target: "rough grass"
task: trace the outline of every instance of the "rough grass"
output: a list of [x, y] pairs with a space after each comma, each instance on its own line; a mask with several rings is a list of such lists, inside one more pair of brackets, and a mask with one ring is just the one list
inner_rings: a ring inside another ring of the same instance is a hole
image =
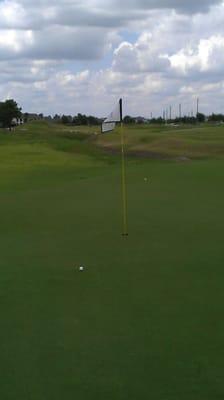
[[[80, 128], [87, 140], [71, 138], [59, 127], [35, 124], [27, 127], [28, 131], [17, 131], [11, 136], [1, 132], [0, 137], [1, 176], [0, 191], [1, 222], [0, 227], [1, 256], [0, 261], [0, 398], [6, 400], [24, 399], [41, 400], [73, 399], [86, 400], [104, 399], [119, 400], [153, 399], [158, 400], [200, 400], [221, 399], [224, 395], [223, 371], [224, 367], [222, 352], [224, 343], [223, 300], [224, 162], [222, 158], [215, 160], [213, 151], [209, 155], [210, 159], [193, 161], [188, 163], [130, 158], [127, 164], [129, 219], [129, 238], [121, 238], [120, 160], [117, 156], [105, 154], [96, 145], [103, 145], [107, 142], [116, 143], [117, 135], [92, 139], [92, 130]], [[161, 135], [161, 141], [167, 140], [166, 131], [150, 133], [142, 128], [130, 134], [130, 142], [139, 136]], [[221, 142], [222, 129], [218, 128], [213, 136], [206, 127], [202, 134], [208, 143], [211, 136], [216, 143]], [[185, 132], [187, 142], [194, 141], [194, 135], [190, 129]], [[80, 274], [77, 267], [81, 264], [86, 265], [86, 271]]]
[[[161, 158], [174, 159], [185, 157], [195, 159], [201, 159], [212, 158], [216, 159], [224, 157], [224, 125], [214, 125], [205, 124], [193, 126], [155, 126], [151, 125], [125, 126], [124, 130], [127, 152], [131, 155], [143, 155], [146, 157], [161, 156]], [[111, 152], [118, 153], [120, 150], [120, 130], [118, 127], [115, 132], [101, 136], [99, 127], [82, 127], [64, 126], [59, 124], [36, 122], [25, 127], [18, 128], [12, 136], [6, 134], [0, 133], [0, 144], [13, 142], [14, 143], [36, 143], [47, 144], [57, 150], [61, 150], [67, 152], [87, 152], [93, 156], [100, 157], [101, 151], [96, 150], [102, 148]]]
[[[145, 156], [159, 155], [163, 158], [170, 158], [187, 157], [195, 159], [206, 158], [219, 158], [224, 156], [224, 126], [211, 126], [207, 125], [197, 126], [176, 127], [162, 126], [157, 127], [148, 125], [145, 126], [135, 127], [125, 127], [124, 130], [127, 148], [130, 154], [141, 154], [144, 152]], [[109, 149], [116, 149], [118, 152], [120, 145], [119, 140], [119, 129], [115, 133], [108, 135], [101, 135], [97, 137], [97, 142], [99, 145]]]

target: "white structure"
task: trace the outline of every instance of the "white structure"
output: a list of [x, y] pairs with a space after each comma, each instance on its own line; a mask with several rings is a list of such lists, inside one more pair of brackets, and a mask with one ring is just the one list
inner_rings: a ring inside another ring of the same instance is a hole
[[24, 120], [21, 118], [13, 118], [11, 124], [11, 125], [16, 126], [18, 126], [24, 124]]

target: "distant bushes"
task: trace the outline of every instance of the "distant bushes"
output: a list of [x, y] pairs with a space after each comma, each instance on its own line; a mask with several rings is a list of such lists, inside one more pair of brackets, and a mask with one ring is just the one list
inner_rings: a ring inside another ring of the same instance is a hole
[[214, 114], [214, 113], [208, 117], [208, 121], [215, 122], [224, 122], [224, 115], [222, 114]]
[[75, 116], [67, 115], [62, 115], [61, 117], [57, 115], [54, 116], [53, 120], [61, 123], [64, 124], [88, 126], [93, 125], [99, 125], [102, 123], [102, 119], [92, 116], [88, 116], [84, 114], [79, 113]]

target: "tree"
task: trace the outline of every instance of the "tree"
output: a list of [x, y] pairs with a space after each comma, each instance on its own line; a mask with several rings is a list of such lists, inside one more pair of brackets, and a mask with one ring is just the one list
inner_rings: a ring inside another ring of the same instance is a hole
[[201, 113], [197, 113], [197, 120], [200, 122], [205, 122], [205, 115]]
[[0, 121], [4, 127], [11, 127], [12, 125], [12, 120], [15, 118], [20, 118], [21, 116], [21, 109], [18, 105], [13, 99], [9, 99], [4, 102], [1, 102], [0, 105]]
[[87, 125], [88, 123], [88, 121], [87, 116], [80, 113], [78, 113], [78, 114], [75, 118], [74, 116], [73, 122], [77, 125]]
[[71, 116], [63, 115], [61, 119], [61, 121], [63, 124], [67, 124], [71, 123], [72, 119], [72, 117]]
[[209, 116], [208, 120], [212, 122], [221, 122], [219, 121], [223, 122], [224, 120], [224, 115], [222, 114], [214, 114], [213, 112], [213, 114]]
[[55, 114], [53, 118], [54, 121], [56, 122], [60, 122], [61, 120], [61, 119], [60, 115], [56, 114]]
[[150, 122], [150, 123], [155, 124], [164, 124], [165, 122], [165, 120], [161, 117], [157, 118], [152, 118]]
[[126, 115], [123, 120], [124, 123], [127, 124], [131, 124], [135, 123], [135, 118], [132, 117], [128, 115]]
[[92, 126], [96, 125], [100, 125], [98, 124], [100, 123], [98, 118], [90, 115], [90, 116], [87, 117], [88, 123], [88, 125], [92, 125]]

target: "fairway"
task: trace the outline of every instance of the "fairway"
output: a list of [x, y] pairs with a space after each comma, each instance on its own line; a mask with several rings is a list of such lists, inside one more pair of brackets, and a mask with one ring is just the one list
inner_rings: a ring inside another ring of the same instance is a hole
[[[0, 399], [5, 400], [59, 400], [63, 399], [92, 400], [215, 400], [224, 398], [223, 319], [224, 301], [223, 297], [224, 175], [224, 127], [191, 128], [174, 132], [164, 128], [152, 127], [126, 128], [127, 146], [130, 152], [127, 162], [129, 238], [122, 238], [120, 159], [118, 154], [119, 132], [104, 137], [95, 135], [98, 128], [83, 128], [74, 132], [55, 126], [35, 123], [10, 135], [2, 131], [0, 135], [0, 206], [1, 212], [0, 235], [1, 247], [0, 270]], [[155, 158], [137, 156], [144, 150], [161, 156]], [[78, 269], [80, 265], [86, 266], [82, 273]], [[188, 157], [187, 161], [180, 161], [181, 156]]]

